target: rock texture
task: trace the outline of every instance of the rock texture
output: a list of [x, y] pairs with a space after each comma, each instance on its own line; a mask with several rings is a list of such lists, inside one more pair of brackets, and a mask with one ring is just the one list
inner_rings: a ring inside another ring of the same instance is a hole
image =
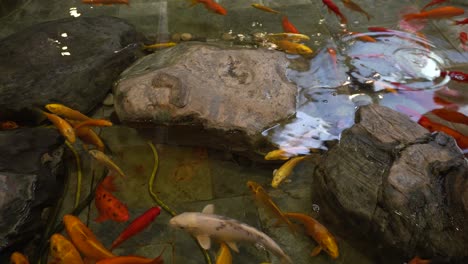
[[7, 258], [12, 250], [20, 250], [25, 243], [29, 242], [41, 234], [40, 230], [44, 227], [47, 219], [43, 218], [48, 214], [43, 214], [44, 209], [54, 204], [62, 188], [64, 173], [62, 164], [63, 148], [62, 149], [63, 139], [55, 129], [37, 128], [25, 128], [0, 132], [0, 175], [0, 263], [8, 263]]
[[[327, 153], [315, 170], [315, 177], [313, 191], [315, 202], [322, 200], [321, 208], [329, 220], [347, 232], [351, 236], [373, 238], [373, 248], [382, 250], [378, 255], [393, 249], [404, 253], [410, 258], [416, 255], [431, 257], [438, 256], [447, 256], [455, 260], [468, 257], [468, 230], [466, 224], [468, 220], [468, 163], [452, 138], [442, 133], [430, 135], [427, 130], [413, 122], [407, 117], [388, 108], [376, 105], [361, 107], [357, 113], [355, 125], [343, 132], [340, 142]], [[379, 263], [388, 263], [380, 258]]]
[[41, 107], [47, 103], [58, 102], [79, 110], [85, 112], [89, 111], [104, 99], [116, 78], [123, 70], [135, 60], [135, 53], [138, 49], [137, 45], [131, 44], [136, 42], [137, 34], [134, 28], [122, 19], [111, 17], [85, 17], [81, 18], [70, 18], [38, 24], [10, 36], [0, 41], [0, 106], [0, 113], [16, 112], [28, 107]]
[[288, 61], [283, 53], [259, 49], [237, 49], [197, 43], [184, 43], [173, 48], [154, 53], [141, 59], [123, 73], [114, 91], [116, 112], [123, 122], [150, 122], [154, 124], [201, 124], [207, 129], [213, 129], [224, 132], [229, 131], [249, 136], [258, 135], [264, 129], [287, 117], [295, 112], [296, 87], [284, 77]]

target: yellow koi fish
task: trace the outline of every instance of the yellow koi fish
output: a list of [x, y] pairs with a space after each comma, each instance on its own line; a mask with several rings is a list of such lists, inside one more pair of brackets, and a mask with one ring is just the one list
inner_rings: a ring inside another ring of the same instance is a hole
[[110, 121], [102, 119], [88, 119], [90, 120], [86, 120], [75, 125], [74, 126], [75, 129], [78, 129], [82, 127], [96, 126], [103, 127], [108, 127], [114, 125]]
[[257, 183], [252, 181], [247, 181], [247, 185], [250, 189], [254, 195], [256, 201], [263, 206], [272, 214], [278, 219], [278, 222], [282, 222], [286, 224], [289, 228], [294, 235], [296, 231], [295, 227], [289, 220], [282, 212], [277, 205], [273, 202], [271, 198], [266, 192], [263, 188], [262, 186]]
[[123, 171], [106, 155], [102, 152], [98, 150], [92, 149], [94, 150], [89, 150], [88, 153], [99, 162], [106, 167], [112, 172], [114, 172], [120, 176], [123, 177], [125, 177], [125, 175]]
[[144, 44], [143, 49], [160, 49], [165, 48], [172, 47], [177, 45], [177, 43], [173, 42], [169, 42], [165, 43], [157, 43], [150, 45], [145, 45]]
[[14, 252], [10, 257], [10, 263], [13, 264], [29, 264], [28, 258], [24, 255], [18, 252]]
[[292, 172], [292, 171], [297, 164], [305, 158], [305, 156], [300, 156], [302, 157], [295, 157], [289, 160], [285, 163], [278, 169], [273, 172], [273, 179], [271, 185], [272, 187], [277, 188], [281, 182], [285, 180]]
[[220, 249], [216, 258], [216, 264], [232, 264], [232, 256], [228, 246], [223, 242], [221, 242], [220, 247]]
[[266, 38], [271, 41], [286, 40], [292, 41], [295, 42], [306, 41], [311, 40], [309, 39], [311, 38], [306, 35], [298, 33], [270, 33], [266, 35]]
[[264, 159], [267, 160], [288, 160], [290, 157], [289, 153], [286, 150], [282, 149], [279, 149], [271, 151], [265, 155]]
[[280, 14], [280, 12], [266, 6], [256, 3], [252, 4], [251, 6], [255, 8], [263, 11], [272, 13], [276, 14]]
[[53, 123], [58, 130], [59, 130], [60, 134], [64, 136], [66, 140], [73, 144], [76, 140], [75, 132], [74, 131], [71, 125], [66, 121], [57, 115], [56, 114], [52, 114], [45, 112], [43, 112], [45, 116], [49, 119], [49, 121]]
[[92, 119], [78, 111], [65, 106], [61, 104], [48, 104], [44, 107], [49, 111], [62, 117], [68, 119], [83, 121], [85, 120]]
[[59, 264], [84, 264], [79, 252], [75, 247], [70, 241], [60, 234], [56, 233], [57, 234], [52, 235], [50, 239], [50, 254], [54, 259], [54, 263]]
[[309, 55], [313, 53], [312, 49], [303, 44], [293, 42], [286, 40], [280, 40], [278, 41], [274, 41], [274, 45], [275, 43], [281, 51], [282, 50], [286, 52], [286, 53], [304, 55]]
[[[76, 134], [77, 137], [85, 144], [87, 144], [94, 145], [99, 151], [104, 152], [105, 148], [105, 146], [103, 142], [100, 138], [91, 128], [87, 127], [81, 127], [75, 130]], [[87, 145], [84, 145], [84, 148], [87, 149]]]
[[80, 219], [72, 215], [64, 215], [63, 220], [67, 234], [71, 239], [73, 243], [80, 252], [87, 257], [96, 260], [100, 260], [108, 258], [112, 258], [116, 256], [108, 250], [103, 245], [86, 225], [80, 221]]
[[313, 249], [311, 255], [316, 256], [323, 250], [334, 259], [338, 258], [339, 254], [338, 247], [335, 239], [333, 235], [321, 224], [313, 218], [307, 215], [299, 213], [284, 213], [285, 216], [302, 222], [306, 229], [306, 233], [314, 239], [319, 245]]

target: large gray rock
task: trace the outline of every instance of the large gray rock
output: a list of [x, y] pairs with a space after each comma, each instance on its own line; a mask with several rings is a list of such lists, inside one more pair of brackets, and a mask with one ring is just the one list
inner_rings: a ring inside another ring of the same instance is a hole
[[[388, 108], [376, 105], [361, 107], [356, 115], [356, 124], [343, 132], [340, 143], [331, 149], [319, 163], [315, 170], [313, 187], [314, 203], [320, 202], [322, 212], [332, 225], [336, 226], [350, 237], [364, 238], [373, 242], [373, 252], [380, 256], [391, 251], [395, 251], [409, 258], [415, 255], [422, 255], [427, 257], [446, 256], [455, 260], [468, 257], [468, 230], [466, 224], [468, 220], [468, 163], [452, 138], [442, 133], [430, 135], [426, 129], [413, 122], [407, 117]], [[390, 263], [384, 259], [379, 259], [378, 263]]]
[[132, 44], [136, 42], [137, 34], [133, 26], [121, 19], [112, 17], [70, 18], [38, 24], [10, 36], [0, 41], [0, 106], [0, 112], [4, 115], [7, 110], [15, 112], [30, 107], [41, 107], [47, 103], [58, 102], [79, 110], [85, 112], [89, 111], [105, 98], [116, 78], [123, 70], [135, 60], [135, 52], [139, 48]]
[[25, 245], [41, 235], [47, 220], [43, 210], [53, 205], [63, 189], [64, 170], [62, 165], [63, 147], [62, 149], [63, 139], [55, 129], [39, 128], [25, 128], [8, 131], [0, 131], [0, 178], [0, 263], [8, 263], [7, 259], [12, 250], [21, 250]]
[[187, 43], [146, 56], [141, 59], [124, 72], [115, 88], [115, 106], [117, 115], [124, 123], [144, 123], [178, 125], [202, 125], [207, 130], [221, 131], [224, 144], [231, 140], [244, 141], [252, 145], [261, 131], [294, 113], [297, 89], [294, 84], [288, 81], [285, 76], [288, 60], [282, 52], [259, 49], [223, 48], [218, 46], [196, 43]]

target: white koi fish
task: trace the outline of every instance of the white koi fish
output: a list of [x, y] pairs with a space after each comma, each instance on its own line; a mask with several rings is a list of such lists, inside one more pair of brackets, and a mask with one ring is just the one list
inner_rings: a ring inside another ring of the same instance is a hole
[[281, 259], [281, 264], [291, 264], [293, 263], [289, 256], [284, 253], [284, 252], [274, 240], [264, 233], [246, 224], [230, 218], [214, 214], [214, 205], [209, 204], [203, 209], [202, 213], [194, 212], [186, 212], [178, 215], [172, 218], [169, 223], [171, 226], [186, 230], [186, 231], [195, 236], [201, 246], [205, 249], [209, 249], [211, 245], [211, 238], [224, 242], [234, 251], [239, 252], [236, 242], [250, 242], [265, 248]]

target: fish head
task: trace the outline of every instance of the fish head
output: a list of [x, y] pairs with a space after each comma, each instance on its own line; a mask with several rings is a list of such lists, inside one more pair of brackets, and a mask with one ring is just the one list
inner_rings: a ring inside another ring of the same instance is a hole
[[48, 104], [44, 107], [48, 110], [53, 113], [55, 113], [59, 111], [60, 111], [60, 110], [62, 106], [61, 104]]
[[66, 225], [64, 226], [69, 226], [71, 227], [77, 224], [79, 224], [82, 222], [75, 216], [71, 215], [67, 214], [68, 215], [64, 215], [63, 220], [64, 224]]
[[338, 258], [339, 254], [338, 246], [337, 245], [335, 239], [331, 236], [327, 236], [326, 238], [321, 241], [321, 245], [324, 251], [330, 256], [334, 259]]
[[10, 264], [25, 264], [29, 263], [29, 262], [26, 257], [22, 254], [18, 252], [14, 252], [11, 256], [10, 259]]
[[178, 215], [171, 218], [169, 222], [170, 226], [185, 230], [190, 233], [195, 233], [197, 229], [197, 214], [199, 213], [193, 213], [187, 212]]
[[117, 209], [118, 210], [113, 210], [111, 217], [111, 218], [117, 222], [127, 222], [129, 218], [129, 215], [128, 210], [126, 206], [122, 204], [121, 203]]
[[261, 186], [255, 182], [251, 181], [247, 181], [247, 187], [254, 193], [256, 193], [258, 189]]
[[61, 255], [62, 256], [66, 255], [70, 249], [71, 245], [72, 246], [70, 241], [68, 241], [65, 237], [60, 234], [56, 233], [51, 236], [50, 241], [50, 253], [52, 257], [61, 259]]
[[282, 180], [282, 177], [277, 176], [277, 170], [275, 170], [273, 176], [274, 176], [272, 180], [271, 185], [274, 188], [278, 188], [278, 187]]
[[309, 55], [313, 53], [313, 50], [306, 46], [301, 44], [302, 45], [297, 45], [296, 48], [296, 53], [302, 55]]

